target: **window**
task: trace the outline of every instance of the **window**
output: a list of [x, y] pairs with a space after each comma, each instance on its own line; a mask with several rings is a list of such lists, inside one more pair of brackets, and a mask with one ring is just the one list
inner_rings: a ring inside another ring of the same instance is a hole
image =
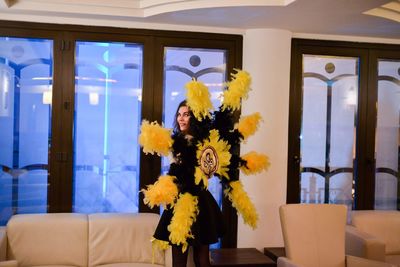
[[[221, 97], [224, 83], [226, 80], [226, 50], [217, 50], [188, 48], [166, 47], [164, 51], [164, 78], [164, 123], [166, 127], [173, 128], [174, 116], [179, 103], [185, 99], [185, 84], [194, 78], [204, 83], [209, 89], [214, 108], [218, 108], [221, 104]], [[209, 182], [208, 189], [213, 195], [219, 205], [222, 206], [222, 187], [217, 177], [212, 177]], [[163, 160], [163, 171], [167, 171], [169, 164], [167, 160]]]
[[[0, 155], [0, 219], [3, 226], [12, 214], [26, 212], [159, 212], [144, 205], [139, 190], [157, 179], [162, 170], [161, 160], [158, 156], [144, 155], [137, 143], [140, 124], [143, 119], [162, 122], [171, 127], [171, 111], [184, 96], [183, 84], [194, 76], [209, 84], [217, 107], [222, 84], [233, 68], [241, 68], [242, 37], [237, 35], [209, 34], [93, 27], [65, 26], [16, 22], [4, 22], [0, 27], [0, 150], [7, 152]], [[229, 223], [229, 239], [221, 241], [223, 247], [236, 247], [236, 212], [224, 201], [222, 209]], [[220, 198], [221, 189], [215, 186], [215, 196]], [[189, 72], [175, 70], [185, 67]]]
[[23, 213], [46, 212], [47, 208], [48, 158], [48, 151], [52, 136], [51, 127], [51, 121], [52, 107], [51, 103], [52, 89], [53, 53], [53, 41], [48, 39], [28, 38], [15, 38], [2, 36], [0, 40], [0, 160], [0, 224], [4, 225], [12, 214]]
[[75, 52], [75, 101], [74, 124], [74, 149], [73, 212], [138, 212], [139, 172], [139, 150], [137, 141], [139, 132], [141, 114], [143, 45], [127, 43], [87, 42], [77, 42]]
[[329, 203], [346, 204], [350, 209], [398, 209], [397, 204], [400, 199], [399, 163], [400, 159], [400, 80], [399, 46], [314, 41], [297, 39], [292, 42], [292, 70], [290, 102], [288, 181], [288, 203]]

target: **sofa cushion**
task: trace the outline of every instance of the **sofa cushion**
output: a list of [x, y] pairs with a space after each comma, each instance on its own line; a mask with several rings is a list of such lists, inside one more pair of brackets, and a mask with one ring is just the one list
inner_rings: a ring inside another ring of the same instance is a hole
[[87, 239], [88, 235], [87, 222], [87, 215], [70, 213], [60, 213], [58, 214], [34, 214], [14, 215], [9, 221], [7, 225], [7, 233], [9, 244], [9, 257], [18, 261], [19, 266], [42, 266], [46, 265], [53, 266], [77, 266], [82, 267], [87, 266]]
[[400, 254], [400, 211], [378, 210], [374, 210], [372, 211], [366, 210], [364, 211], [352, 211], [352, 225], [353, 225], [360, 230], [378, 238], [382, 240], [385, 244], [385, 250], [386, 254]]
[[111, 264], [101, 265], [98, 267], [159, 267], [163, 265], [160, 265], [156, 264], [142, 263], [114, 263], [116, 264]]
[[[156, 264], [164, 264], [164, 253], [157, 250], [154, 251], [154, 258], [152, 251], [151, 239], [159, 220], [159, 215], [151, 213], [129, 214], [123, 214], [100, 213], [89, 215], [89, 237], [88, 241], [89, 259], [89, 267], [109, 265], [113, 262], [113, 266], [118, 263], [124, 266], [130, 266], [129, 263], [139, 263]], [[145, 266], [153, 266], [151, 265], [142, 265]]]
[[8, 260], [6, 261], [1, 261], [0, 263], [0, 267], [18, 267], [18, 262], [15, 260]]

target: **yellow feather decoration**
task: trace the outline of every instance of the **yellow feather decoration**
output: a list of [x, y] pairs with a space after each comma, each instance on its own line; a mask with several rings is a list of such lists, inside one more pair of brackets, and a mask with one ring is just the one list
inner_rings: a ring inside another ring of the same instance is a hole
[[153, 249], [157, 248], [157, 249], [161, 250], [165, 250], [169, 248], [170, 247], [169, 242], [162, 240], [157, 239], [153, 237], [151, 240]]
[[193, 113], [197, 120], [201, 121], [202, 119], [207, 117], [211, 117], [210, 112], [213, 108], [213, 106], [210, 98], [210, 94], [208, 88], [200, 81], [193, 80], [189, 82], [185, 85], [187, 90], [186, 95], [187, 103], [190, 109]]
[[249, 198], [246, 192], [244, 191], [243, 186], [240, 181], [234, 181], [230, 183], [231, 190], [227, 189], [224, 191], [227, 196], [232, 203], [233, 207], [235, 207], [238, 213], [242, 215], [244, 222], [252, 227], [253, 229], [257, 227], [258, 215], [255, 208], [253, 204]]
[[227, 83], [228, 89], [223, 92], [223, 97], [222, 110], [229, 108], [234, 111], [240, 109], [242, 99], [247, 99], [250, 88], [251, 81], [251, 77], [248, 72], [242, 70], [234, 69], [238, 72], [230, 75], [234, 78], [229, 82]]
[[158, 260], [161, 257], [165, 255], [160, 255], [161, 250], [163, 252], [169, 248], [170, 247], [169, 242], [157, 239], [153, 237], [151, 240], [152, 246], [152, 264], [153, 264], [157, 263], [155, 261], [157, 255]]
[[139, 143], [143, 148], [143, 152], [146, 154], [150, 153], [151, 154], [157, 153], [160, 156], [167, 156], [169, 153], [171, 146], [172, 148], [173, 141], [171, 137], [171, 130], [162, 127], [155, 121], [150, 123], [146, 120], [143, 120], [140, 131], [139, 139]]
[[269, 159], [266, 155], [252, 151], [242, 156], [241, 158], [246, 161], [245, 165], [240, 167], [244, 174], [248, 175], [253, 174], [259, 173], [263, 171], [268, 169], [270, 165]]
[[197, 198], [189, 193], [180, 194], [180, 195], [174, 207], [172, 220], [168, 227], [170, 233], [169, 238], [172, 244], [178, 245], [182, 245], [182, 252], [185, 252], [188, 246], [187, 238], [193, 238], [191, 231], [191, 226], [196, 220], [197, 214], [199, 213], [198, 206], [197, 207], [198, 202]]
[[199, 181], [203, 181], [204, 188], [208, 189], [208, 178], [199, 167], [196, 167], [195, 170], [195, 184], [197, 185], [201, 182]]
[[235, 128], [237, 128], [239, 132], [243, 135], [245, 141], [249, 136], [250, 136], [254, 134], [258, 129], [260, 121], [262, 121], [262, 118], [259, 112], [256, 112], [256, 113], [240, 118], [239, 123], [235, 125]]
[[147, 189], [143, 189], [141, 190], [144, 194], [143, 202], [151, 208], [162, 205], [165, 208], [167, 208], [167, 205], [172, 205], [178, 195], [178, 190], [177, 185], [173, 182], [177, 177], [166, 175], [164, 176], [160, 176], [157, 181], [153, 184], [147, 186]]

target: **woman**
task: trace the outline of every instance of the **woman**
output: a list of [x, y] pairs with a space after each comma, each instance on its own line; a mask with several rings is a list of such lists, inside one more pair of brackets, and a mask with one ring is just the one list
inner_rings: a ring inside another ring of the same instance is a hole
[[[176, 182], [180, 193], [189, 193], [198, 198], [198, 208], [199, 212], [191, 228], [191, 232], [194, 237], [187, 241], [193, 248], [193, 256], [196, 267], [206, 267], [210, 266], [209, 255], [209, 245], [218, 242], [218, 238], [222, 236], [223, 229], [222, 220], [222, 214], [218, 205], [210, 192], [206, 189], [202, 183], [196, 185], [194, 181], [194, 176], [195, 168], [198, 164], [196, 156], [196, 145], [198, 141], [203, 139], [208, 133], [210, 125], [210, 120], [203, 120], [200, 122], [196, 119], [184, 100], [179, 105], [175, 115], [174, 125], [174, 129], [172, 137], [174, 141], [172, 149], [173, 159], [168, 174], [177, 178]], [[168, 226], [173, 215], [173, 208], [164, 210], [153, 238], [169, 242], [169, 235]], [[187, 262], [188, 250], [182, 253], [182, 247], [172, 244], [173, 267], [185, 267]]]

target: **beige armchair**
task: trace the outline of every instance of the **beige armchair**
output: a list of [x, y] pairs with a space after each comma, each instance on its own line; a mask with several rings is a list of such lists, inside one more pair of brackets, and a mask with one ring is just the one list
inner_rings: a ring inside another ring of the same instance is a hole
[[380, 261], [386, 262], [400, 266], [400, 211], [378, 210], [351, 211], [351, 224], [346, 227], [346, 253], [352, 255]]
[[380, 267], [393, 266], [386, 263], [345, 255], [345, 235], [346, 215], [347, 209], [345, 205], [322, 204], [288, 204], [280, 207], [280, 216], [285, 247], [286, 253], [286, 257], [282, 257], [278, 258], [278, 267]]

